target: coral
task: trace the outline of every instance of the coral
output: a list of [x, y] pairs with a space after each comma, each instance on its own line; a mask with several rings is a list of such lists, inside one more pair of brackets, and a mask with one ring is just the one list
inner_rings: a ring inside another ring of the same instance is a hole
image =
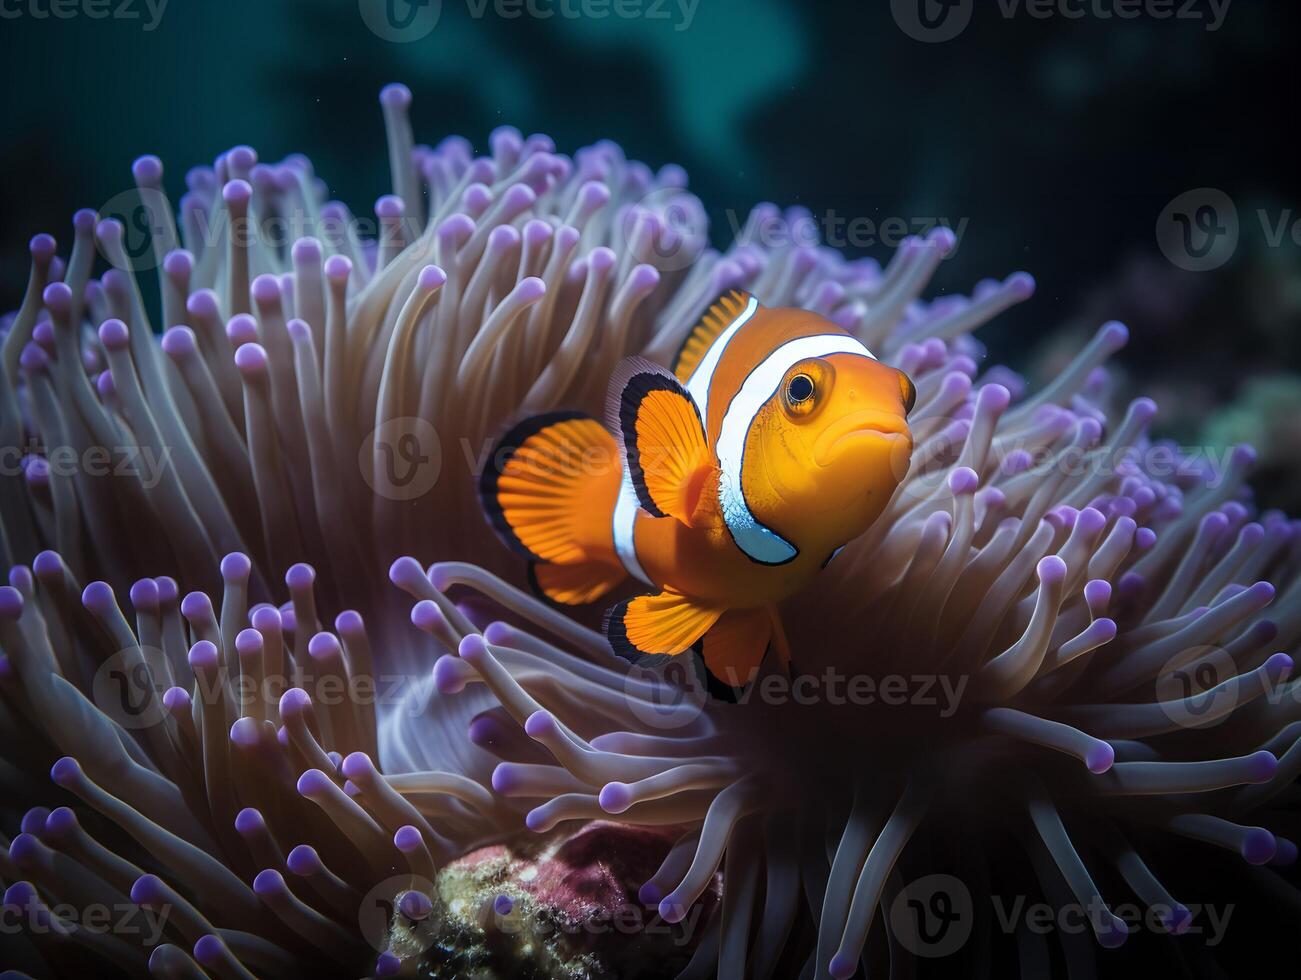
[[[394, 184], [369, 223], [329, 201], [305, 157], [267, 164], [243, 146], [186, 175], [189, 189], [173, 216], [156, 158], [140, 158], [127, 223], [79, 211], [66, 261], [49, 235], [33, 238], [30, 287], [5, 336], [0, 374], [0, 524], [10, 585], [0, 589], [0, 717], [6, 812], [19, 827], [0, 863], [7, 910], [30, 924], [12, 962], [38, 975], [110, 963], [129, 974], [240, 976], [436, 970], [448, 916], [438, 870], [481, 848], [593, 819], [673, 830], [673, 843], [638, 895], [666, 923], [686, 919], [723, 876], [721, 900], [701, 917], [687, 976], [851, 975], [862, 962], [933, 955], [906, 914], [919, 875], [963, 867], [963, 890], [1007, 869], [996, 839], [1010, 830], [1029, 853], [1025, 891], [1083, 909], [1101, 946], [1120, 945], [1130, 928], [1104, 901], [1137, 896], [1163, 931], [1182, 932], [1193, 917], [1144, 859], [1151, 849], [1238, 852], [1255, 887], [1296, 908], [1296, 889], [1266, 865], [1293, 861], [1288, 789], [1301, 767], [1297, 684], [1288, 679], [1301, 621], [1294, 524], [1277, 512], [1256, 517], [1244, 488], [1249, 449], [1215, 468], [1148, 441], [1149, 400], [1109, 417], [1105, 361], [1126, 342], [1125, 328], [1108, 323], [1042, 391], [983, 361], [973, 330], [1034, 290], [1026, 274], [978, 284], [970, 297], [920, 298], [955, 237], [945, 228], [906, 241], [885, 269], [780, 233], [803, 214], [760, 205], [725, 252], [710, 247], [702, 209], [676, 166], [653, 172], [605, 142], [563, 157], [546, 138], [499, 128], [485, 157], [461, 139], [415, 145], [404, 87], [382, 92]], [[884, 516], [787, 607], [796, 674], [765, 674], [734, 704], [709, 697], [688, 663], [628, 666], [595, 632], [508, 583], [518, 570], [477, 515], [472, 478], [506, 419], [560, 405], [596, 409], [614, 363], [630, 352], [666, 361], [698, 314], [722, 290], [742, 286], [770, 305], [799, 305], [828, 315], [917, 381], [914, 464]], [[154, 914], [159, 931], [96, 931], [83, 911], [97, 905]], [[160, 298], [152, 315], [138, 276], [157, 268]], [[1031, 973], [1044, 940], [1017, 935]], [[1093, 954], [1063, 934], [1072, 963]]]

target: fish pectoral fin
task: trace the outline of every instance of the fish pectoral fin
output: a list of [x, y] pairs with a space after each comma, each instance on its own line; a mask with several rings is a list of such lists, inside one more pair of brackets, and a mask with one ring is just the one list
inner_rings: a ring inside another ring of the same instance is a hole
[[765, 607], [751, 609], [731, 610], [721, 615], [704, 636], [701, 646], [701, 654], [706, 668], [713, 677], [728, 687], [743, 688], [754, 680], [772, 638], [772, 618]]
[[713, 343], [742, 312], [750, 300], [749, 293], [734, 289], [719, 296], [705, 311], [700, 320], [686, 336], [673, 364], [673, 372], [685, 385]]
[[704, 605], [669, 588], [659, 593], [637, 596], [619, 603], [610, 609], [605, 618], [605, 633], [615, 653], [634, 662], [644, 656], [661, 655], [678, 655], [688, 650], [707, 633], [724, 612], [723, 607]]
[[704, 516], [696, 513], [702, 501], [710, 498], [706, 492], [710, 478], [717, 480], [716, 462], [709, 448], [698, 407], [680, 382], [664, 368], [642, 358], [628, 358], [621, 364], [612, 381], [607, 407], [607, 422], [619, 436], [625, 464], [642, 509], [657, 517], [670, 516], [691, 527]]

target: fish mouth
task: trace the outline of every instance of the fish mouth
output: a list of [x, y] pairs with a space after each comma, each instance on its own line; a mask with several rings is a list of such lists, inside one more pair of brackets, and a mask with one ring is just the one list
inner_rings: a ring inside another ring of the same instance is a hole
[[910, 434], [904, 417], [894, 413], [871, 410], [865, 410], [850, 414], [828, 426], [816, 439], [814, 445], [814, 460], [820, 465], [826, 465], [848, 444], [863, 438], [875, 439], [888, 443]]

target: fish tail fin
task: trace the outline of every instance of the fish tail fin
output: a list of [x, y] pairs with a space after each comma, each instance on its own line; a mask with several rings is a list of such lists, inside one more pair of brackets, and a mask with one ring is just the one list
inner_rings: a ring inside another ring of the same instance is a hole
[[588, 603], [618, 585], [627, 576], [614, 550], [612, 519], [620, 483], [621, 467], [618, 443], [596, 419], [578, 412], [556, 412], [531, 417], [514, 426], [498, 442], [479, 480], [480, 500], [488, 520], [507, 547], [534, 563], [530, 574], [537, 590], [555, 601], [570, 604]]

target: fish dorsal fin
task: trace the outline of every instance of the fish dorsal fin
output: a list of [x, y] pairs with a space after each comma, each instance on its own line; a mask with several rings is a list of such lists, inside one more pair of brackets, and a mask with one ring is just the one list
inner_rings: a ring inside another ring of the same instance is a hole
[[706, 310], [699, 321], [687, 335], [673, 362], [673, 373], [683, 384], [687, 382], [715, 341], [742, 313], [750, 302], [751, 296], [742, 290], [733, 289], [718, 297]]
[[636, 492], [640, 506], [655, 517], [670, 516], [691, 527], [699, 518], [697, 511], [711, 478], [717, 483], [717, 467], [712, 453], [708, 447], [700, 411], [682, 384], [664, 368], [643, 358], [631, 357], [623, 361], [613, 376], [607, 402], [607, 423], [619, 438], [625, 467]]

